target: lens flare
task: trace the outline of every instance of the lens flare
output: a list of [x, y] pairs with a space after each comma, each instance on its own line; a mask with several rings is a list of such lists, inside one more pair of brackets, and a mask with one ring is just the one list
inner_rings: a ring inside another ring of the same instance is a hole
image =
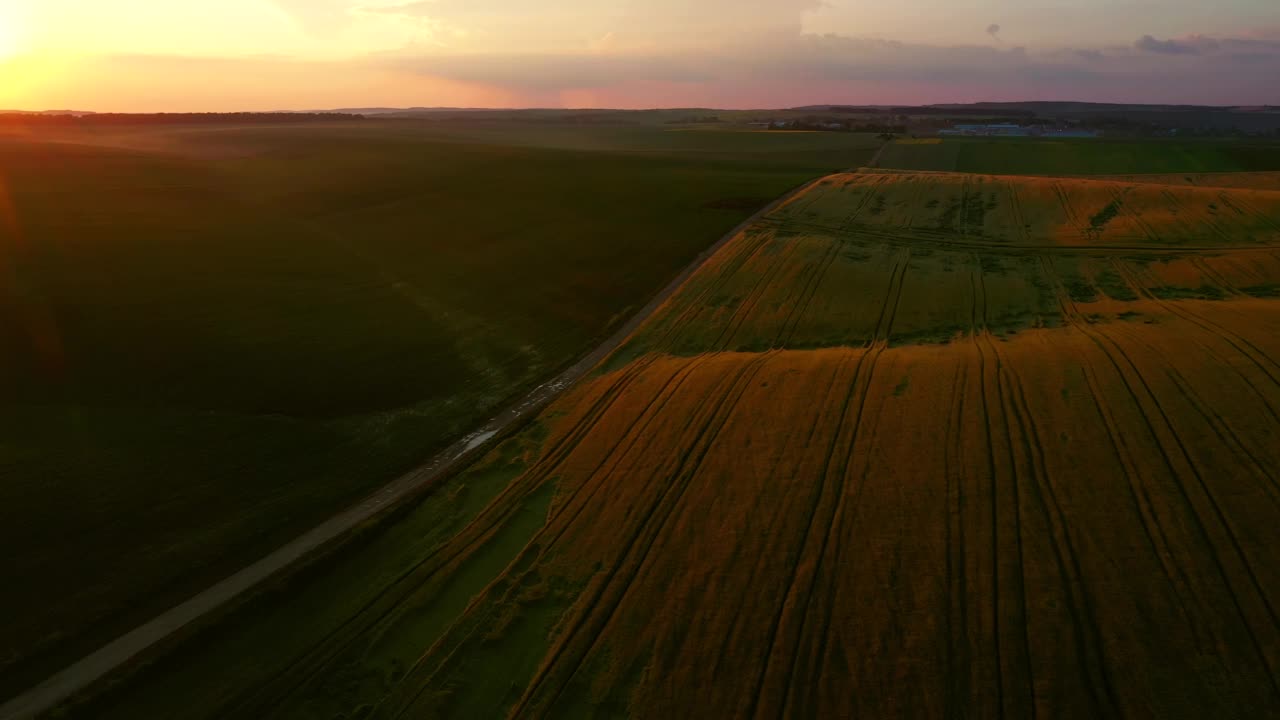
[[41, 376], [50, 380], [59, 380], [66, 376], [66, 358], [56, 315], [50, 304], [37, 292], [31, 292], [19, 274], [19, 264], [23, 255], [29, 251], [6, 178], [0, 173], [0, 338], [13, 356], [11, 360], [29, 364]]

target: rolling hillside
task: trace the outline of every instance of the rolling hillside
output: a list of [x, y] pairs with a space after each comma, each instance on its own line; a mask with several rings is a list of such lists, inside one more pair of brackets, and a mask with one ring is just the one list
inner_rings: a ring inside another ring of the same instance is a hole
[[1280, 573], [1272, 559], [1280, 521], [1280, 192], [1108, 181], [872, 172], [832, 176], [738, 236], [697, 273], [624, 348], [527, 428], [388, 527], [371, 533], [347, 553], [241, 612], [91, 708], [96, 717], [163, 717], [182, 707], [189, 717], [664, 717], [685, 716], [916, 717], [1263, 716], [1280, 701]]

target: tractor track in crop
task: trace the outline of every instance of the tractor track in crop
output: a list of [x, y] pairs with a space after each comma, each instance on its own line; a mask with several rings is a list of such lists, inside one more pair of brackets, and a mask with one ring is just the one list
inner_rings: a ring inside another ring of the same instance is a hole
[[[826, 383], [823, 397], [831, 397], [835, 391], [836, 385], [850, 363], [861, 364], [866, 354], [853, 351], [841, 355], [833, 365], [830, 378]], [[830, 420], [828, 416], [832, 414], [832, 404], [824, 403], [820, 411], [815, 413], [806, 433], [805, 447], [811, 447], [814, 443], [815, 437], [819, 428], [830, 427]], [[806, 514], [803, 533], [799, 535], [800, 543], [796, 558], [803, 552], [804, 544], [808, 537], [814, 516], [814, 510], [821, 501], [823, 488], [817, 487], [814, 493], [814, 501]], [[739, 616], [748, 595], [744, 592], [739, 598], [733, 617]], [[726, 635], [716, 657], [724, 657], [727, 652], [730, 637]], [[779, 602], [784, 605], [790, 589], [790, 585], [784, 587]], [[779, 517], [775, 521], [780, 525], [785, 525], [785, 518]], [[757, 575], [758, 563], [757, 568], [753, 568], [753, 578]], [[824, 462], [830, 459], [830, 451], [824, 458]], [[846, 409], [842, 405], [841, 413]]]
[[968, 639], [968, 580], [966, 572], [966, 554], [964, 473], [958, 471], [964, 464], [965, 440], [964, 436], [965, 400], [969, 391], [969, 374], [965, 363], [958, 363], [951, 382], [952, 391], [948, 419], [948, 438], [944, 448], [944, 466], [950, 469], [946, 473], [946, 499], [944, 528], [947, 610], [945, 623], [947, 688], [945, 694], [945, 719], [950, 720], [963, 711], [965, 700], [971, 693], [971, 661]]
[[1247, 293], [1243, 292], [1219, 272], [1210, 266], [1203, 256], [1192, 256], [1188, 260], [1203, 276], [1212, 282], [1214, 286], [1222, 290], [1226, 296], [1238, 299], [1242, 299], [1250, 297]]
[[788, 244], [783, 249], [784, 257], [774, 257], [767, 265], [765, 272], [761, 273], [749, 290], [735, 308], [733, 313], [723, 327], [711, 347], [716, 350], [724, 351], [733, 349], [735, 337], [772, 286], [776, 277], [781, 274], [787, 263], [783, 260], [796, 252], [794, 244]]
[[984, 350], [982, 336], [989, 332], [988, 307], [988, 296], [980, 257], [972, 255], [973, 266], [970, 284], [976, 288], [974, 295], [975, 305], [972, 311], [975, 329], [970, 338], [978, 357], [979, 396], [981, 400], [984, 432], [986, 443], [986, 476], [990, 482], [990, 509], [991, 519], [989, 551], [992, 564], [991, 590], [990, 594], [993, 652], [997, 717], [1006, 717], [1006, 693], [1003, 652], [1001, 646], [1000, 552], [999, 510], [995, 443], [991, 406], [991, 384], [988, 375], [991, 368]]
[[[451, 659], [483, 629], [483, 623], [475, 623], [467, 630], [465, 621], [472, 614], [469, 609], [437, 642], [420, 654], [393, 690], [381, 699], [377, 708], [380, 717], [392, 711], [397, 717], [408, 711], [422, 694], [436, 685], [436, 679], [449, 671]], [[536, 557], [554, 545], [567, 524], [554, 521], [551, 517], [511, 564], [517, 565], [527, 560], [529, 555]], [[672, 382], [680, 383], [697, 364], [697, 359], [687, 364], [683, 372], [677, 373], [668, 379], [664, 387], [670, 387]], [[477, 597], [485, 597], [503, 580], [505, 572], [494, 579]], [[664, 395], [669, 398], [672, 394], [659, 392], [650, 401], [650, 407]], [[455, 631], [460, 627], [464, 634], [460, 637], [455, 637]], [[431, 668], [428, 663], [438, 658], [438, 662]], [[425, 674], [420, 673], [425, 668], [429, 668]], [[473, 599], [472, 608], [478, 607]], [[561, 508], [567, 507], [569, 503], [564, 503]]]
[[[1174, 442], [1177, 451], [1195, 479], [1196, 485], [1207, 501], [1218, 524], [1226, 534], [1230, 545], [1273, 623], [1280, 627], [1276, 612], [1243, 548], [1237, 532], [1191, 456], [1186, 444], [1175, 428], [1165, 408], [1149, 385], [1148, 381], [1121, 345], [1108, 338], [1113, 346], [1133, 371], [1160, 418], [1163, 425]], [[1276, 693], [1280, 695], [1280, 685], [1277, 685], [1276, 675], [1241, 604], [1241, 598], [1232, 581], [1232, 574], [1227, 571], [1215, 546], [1212, 551], [1242, 622], [1249, 632], [1260, 660], [1268, 669], [1268, 676]], [[1182, 482], [1176, 482], [1191, 503]], [[1199, 520], [1208, 538], [1208, 532], [1203, 523], [1203, 518]], [[1200, 518], [1199, 512], [1194, 512], [1195, 517]]]
[[[785, 619], [792, 595], [805, 592], [797, 588], [805, 552], [815, 528], [819, 523], [819, 514], [824, 505], [839, 501], [839, 493], [829, 493], [828, 488], [832, 475], [833, 457], [844, 431], [850, 408], [858, 391], [858, 380], [863, 374], [863, 369], [871, 350], [864, 350], [858, 354], [848, 390], [844, 393], [837, 416], [837, 421], [826, 450], [813, 502], [803, 524], [804, 530], [794, 559], [786, 574], [786, 581], [781, 585], [784, 589], [765, 642], [764, 661], [754, 682], [752, 699], [745, 712], [743, 717], [758, 717], [763, 711], [761, 704], [765, 688], [770, 675], [769, 670], [778, 654], [777, 647], [781, 635], [780, 630]], [[833, 494], [837, 497], [834, 502], [827, 499]]]
[[[1065, 316], [1096, 345], [1115, 370], [1134, 402], [1163, 459], [1173, 486], [1177, 489], [1207, 548], [1242, 624], [1247, 628], [1256, 653], [1267, 668], [1273, 690], [1280, 694], [1275, 675], [1252, 627], [1238, 592], [1205, 520], [1193, 499], [1180, 467], [1184, 467], [1195, 480], [1194, 486], [1203, 494], [1218, 524], [1228, 536], [1228, 541], [1255, 591], [1262, 600], [1274, 621], [1275, 613], [1233, 529], [1187, 448], [1142, 372], [1121, 345], [1101, 332], [1089, 328], [1053, 271], [1050, 258], [1042, 257], [1047, 273], [1051, 277]], [[1125, 371], [1126, 366], [1136, 379], [1136, 386]], [[1166, 436], [1173, 444], [1172, 454], [1165, 441]], [[1135, 387], [1142, 387], [1141, 395]]]
[[[1011, 581], [1016, 585], [1017, 604], [1016, 613], [1012, 617], [1014, 626], [1021, 628], [1019, 650], [1022, 656], [1014, 660], [1009, 658], [1010, 668], [1023, 668], [1026, 674], [1025, 706], [1015, 713], [1020, 716], [1029, 714], [1034, 720], [1036, 711], [1034, 700], [1035, 679], [1031, 660], [1032, 654], [1029, 632], [1027, 593], [1025, 583], [1026, 567], [1019, 466], [1014, 443], [1016, 438], [1011, 425], [1005, 390], [1005, 383], [1002, 378], [1006, 368], [996, 347], [989, 329], [985, 330], [976, 337], [985, 366], [987, 354], [981, 350], [982, 345], [986, 345], [994, 362], [993, 372], [996, 402], [1003, 427], [1003, 435], [1007, 443], [1004, 453], [1009, 472], [1008, 482], [1012, 490], [1013, 545], [1016, 552], [1018, 573]], [[1000, 494], [999, 474], [992, 476], [993, 490], [993, 503], [998, 502]], [[997, 542], [994, 559], [999, 565], [999, 546]], [[993, 521], [999, 519], [999, 513], [993, 508]], [[997, 631], [996, 642], [1000, 644], [1001, 638]], [[1005, 700], [1012, 701], [1012, 697], [1006, 695]]]
[[[1116, 716], [1119, 712], [1118, 696], [1102, 647], [1102, 634], [1097, 623], [1097, 614], [1085, 590], [1084, 577], [1077, 551], [1071, 537], [1069, 524], [1048, 469], [1044, 445], [1036, 431], [1035, 416], [1027, 399], [1024, 385], [1012, 363], [1005, 363], [1005, 371], [1008, 381], [1010, 414], [1017, 425], [1033, 470], [1030, 486], [1049, 532], [1049, 540], [1056, 562], [1077, 647], [1077, 665], [1082, 678], [1087, 678], [1094, 713], [1099, 717]], [[998, 349], [993, 343], [993, 348], [998, 355]]]
[[[1280, 507], [1280, 482], [1267, 469], [1270, 465], [1258, 457], [1231, 427], [1224, 417], [1194, 390], [1185, 376], [1172, 365], [1164, 367], [1165, 374], [1180, 396], [1190, 405], [1212, 430], [1224, 446], [1232, 449], [1235, 456], [1251, 469], [1255, 479], [1260, 480], [1274, 502]], [[1126, 335], [1133, 343], [1143, 345], [1150, 351], [1158, 355], [1161, 350], [1137, 334], [1120, 327], [1111, 331]]]
[[[847, 545], [836, 540], [844, 535], [846, 516], [856, 517], [868, 478], [868, 469], [864, 463], [860, 472], [854, 473], [851, 469], [855, 453], [867, 425], [867, 404], [879, 364], [887, 345], [886, 339], [874, 348], [865, 373], [865, 381], [859, 378], [857, 393], [858, 400], [845, 453], [837, 467], [840, 477], [839, 488], [836, 493], [838, 505], [822, 544], [816, 564], [822, 567], [829, 553], [834, 552], [834, 560], [829, 563], [832, 568], [844, 567], [843, 556]], [[818, 646], [815, 651], [817, 666], [812, 678], [823, 678], [835, 604], [829, 600], [836, 596], [834, 583], [838, 576], [834, 571], [826, 575], [832, 581], [819, 633], [801, 636], [817, 638]], [[799, 655], [798, 648], [785, 684], [788, 698], [799, 689], [795, 677]], [[812, 590], [806, 600], [804, 617], [807, 622], [814, 595]], [[848, 489], [852, 473], [858, 477], [851, 495]]]
[[[782, 584], [783, 589], [778, 604], [778, 608], [765, 645], [764, 662], [755, 683], [755, 693], [745, 715], [755, 715], [763, 682], [766, 676], [769, 662], [773, 656], [779, 628], [795, 583], [804, 549], [817, 517], [817, 513], [826, 495], [827, 470], [839, 439], [842, 426], [854, 393], [855, 383], [850, 382], [838, 410], [834, 412], [836, 424], [823, 457], [824, 471], [821, 475], [805, 520], [801, 524], [804, 530], [799, 534], [800, 541], [795, 560], [787, 571], [787, 581]], [[836, 390], [836, 384], [844, 373], [845, 368], [850, 362], [854, 363], [853, 378], [857, 377], [866, 358], [866, 352], [862, 351], [855, 354], [843, 355], [836, 364], [825, 394], [829, 398]], [[818, 430], [826, 425], [824, 413], [816, 413], [809, 429], [806, 446], [811, 446]], [[823, 409], [832, 408], [833, 403], [823, 403]]]
[[1087, 235], [1087, 229], [1081, 220], [1079, 215], [1076, 211], [1072, 202], [1070, 196], [1066, 189], [1060, 181], [1054, 181], [1051, 186], [1058, 199], [1063, 210], [1067, 221], [1076, 231], [1082, 237]]
[[774, 343], [774, 347], [785, 347], [790, 345], [798, 328], [831, 267], [839, 258], [842, 249], [842, 243], [832, 242], [830, 248], [822, 260], [817, 263], [812, 263], [813, 267], [806, 281], [798, 294], [799, 300], [793, 303], [790, 311], [782, 324]]
[[1081, 368], [1089, 388], [1089, 396], [1104, 425], [1109, 443], [1116, 457], [1125, 470], [1126, 488], [1136, 510], [1148, 545], [1153, 555], [1159, 563], [1187, 626], [1197, 635], [1197, 644], [1200, 644], [1197, 627], [1192, 621], [1193, 615], [1187, 606], [1187, 596], [1197, 599], [1190, 588], [1190, 579], [1181, 565], [1171, 561], [1173, 554], [1170, 542], [1133, 452], [1130, 451], [1114, 415], [1114, 410], [1104, 401], [1106, 394], [1102, 391], [1095, 369], [1081, 356]]
[[[687, 423], [697, 428], [687, 451], [675, 459], [671, 473], [660, 473], [673, 478], [635, 525], [636, 529], [622, 543], [618, 553], [619, 561], [608, 570], [596, 593], [586, 598], [583, 606], [573, 611], [577, 619], [551, 649], [541, 670], [536, 673], [524, 694], [510, 713], [517, 716], [528, 712], [534, 717], [547, 715], [613, 618], [637, 577], [642, 573], [657, 540], [680, 505], [680, 501], [746, 389], [761, 367], [775, 353], [767, 352], [758, 354], [721, 385], [726, 390], [716, 393], [718, 397], [704, 419]], [[554, 669], [556, 678], [548, 677]]]
[[1112, 194], [1112, 205], [1118, 209], [1120, 215], [1127, 217], [1142, 234], [1151, 245], [1160, 245], [1162, 241], [1159, 233], [1152, 228], [1142, 215], [1133, 208], [1131, 203], [1126, 201], [1133, 186], [1129, 186], [1124, 188], [1115, 190]]
[[[844, 395], [839, 412], [839, 418], [824, 456], [823, 470], [819, 475], [819, 486], [808, 514], [800, 546], [784, 584], [785, 590], [770, 628], [765, 646], [764, 661], [754, 684], [755, 691], [744, 715], [752, 717], [768, 714], [762, 705], [765, 691], [775, 659], [779, 657], [778, 647], [780, 631], [793, 595], [804, 594], [803, 606], [807, 608], [812, 600], [816, 575], [833, 532], [837, 531], [836, 518], [841, 508], [847, 476], [848, 457], [852, 454], [876, 361], [888, 344], [893, 320], [900, 302], [910, 255], [908, 250], [906, 259], [898, 262], [892, 270], [871, 346], [859, 354], [849, 389]], [[813, 572], [805, 590], [797, 589], [805, 551], [817, 525], [825, 525]], [[791, 681], [798, 659], [798, 647], [804, 636], [802, 632], [795, 635], [796, 649], [789, 653], [790, 663], [783, 682], [784, 698], [778, 712], [785, 712]], [[856, 396], [858, 401], [850, 432], [849, 449], [840, 465], [832, 466], [834, 458]], [[834, 472], [833, 467], [839, 467], [839, 487], [828, 494], [828, 485]], [[823, 505], [832, 505], [821, 521], [818, 516]], [[807, 612], [800, 615], [802, 627], [807, 621]]]
[[851, 212], [846, 215], [844, 220], [837, 226], [842, 229], [853, 227], [856, 219], [860, 215], [867, 205], [871, 203], [876, 196], [879, 188], [886, 183], [891, 176], [878, 176], [872, 181], [864, 184], [865, 189], [863, 196], [855, 206]]
[[[1280, 389], [1280, 364], [1246, 338], [1199, 314], [1178, 303], [1164, 300], [1155, 295], [1130, 267], [1122, 262], [1112, 261], [1112, 266], [1129, 287], [1132, 292], [1167, 311], [1171, 314], [1221, 339], [1246, 358], [1266, 376], [1276, 387]], [[1257, 396], [1267, 407], [1273, 419], [1280, 421], [1280, 411], [1271, 404], [1266, 394], [1259, 391], [1252, 381], [1246, 378], [1247, 382], [1257, 391]]]
[[[1218, 414], [1210, 409], [1191, 391], [1185, 378], [1170, 365], [1164, 369], [1173, 385], [1225, 444], [1236, 449], [1236, 455], [1246, 457], [1271, 490], [1272, 498], [1278, 486], [1274, 478], [1267, 472], [1266, 465], [1256, 457]], [[1219, 522], [1230, 537], [1231, 542], [1253, 583], [1273, 623], [1280, 630], [1280, 617], [1256, 577], [1256, 573], [1248, 562], [1236, 532], [1202, 475], [1197, 470], [1196, 477]], [[1170, 432], [1177, 435], [1163, 408], [1157, 401], [1157, 408], [1168, 423]], [[1145, 385], [1146, 381], [1134, 364], [1135, 370]], [[1121, 350], [1126, 360], [1132, 365], [1132, 360]], [[1160, 301], [1164, 306], [1169, 307], [1172, 303]], [[1141, 341], [1130, 333], [1130, 337], [1136, 342]], [[1120, 344], [1110, 340], [1119, 350]], [[1148, 344], [1148, 348], [1158, 352], [1155, 348]], [[1192, 463], [1188, 454], [1187, 463]], [[1208, 326], [1200, 326], [1208, 331]]]
[[[511, 562], [512, 566], [522, 563], [528, 553], [539, 556], [556, 546], [564, 532], [573, 524], [590, 501], [604, 485], [603, 481], [634, 449], [643, 433], [661, 413], [671, 398], [676, 396], [681, 388], [700, 363], [701, 356], [691, 360], [668, 377], [622, 434], [610, 452], [606, 453], [587, 477], [589, 481], [597, 478], [601, 479], [590, 492], [587, 498], [570, 513], [569, 509], [589, 482], [585, 482], [574, 488], [565, 500], [559, 504], [559, 510], [552, 509], [543, 527], [530, 541], [521, 555]], [[446, 635], [420, 655], [398, 684], [395, 691], [383, 699], [383, 707], [392, 701], [392, 695], [407, 693], [411, 696], [407, 702], [400, 703], [407, 709], [427, 687], [432, 687], [435, 677], [447, 669], [448, 662], [442, 662], [425, 677], [416, 674], [430, 659], [438, 656], [449, 639]], [[480, 628], [479, 624], [470, 633], [452, 643], [453, 648], [446, 658], [471, 639]], [[500, 575], [477, 596], [486, 596], [501, 579]], [[421, 681], [418, 690], [406, 689], [406, 684], [415, 680]], [[601, 475], [600, 469], [612, 459], [612, 466]], [[626, 447], [620, 455], [612, 452], [625, 443]]]
[[1030, 225], [1027, 221], [1025, 214], [1023, 210], [1017, 187], [1013, 182], [1006, 182], [1005, 185], [1009, 200], [1011, 214], [1016, 225], [1016, 234], [1021, 237], [1022, 244], [1032, 244], [1032, 239]]
[[[867, 361], [865, 373], [860, 363], [850, 390], [857, 401], [846, 449], [838, 463], [832, 469], [830, 462], [834, 446], [829, 449], [823, 477], [835, 472], [839, 478], [833, 493], [834, 506], [814, 562], [815, 571], [804, 600], [801, 615], [801, 627], [789, 668], [780, 684], [784, 691], [782, 704], [779, 708], [779, 715], [785, 714], [796, 685], [795, 679], [801, 655], [801, 645], [807, 637], [814, 637], [819, 646], [814, 649], [817, 666], [811, 677], [822, 678], [833, 611], [833, 603], [826, 602], [820, 632], [812, 635], [803, 632], [808, 623], [819, 577], [817, 570], [824, 566], [834, 539], [842, 535], [846, 514], [855, 514], [867, 479], [865, 471], [861, 474], [850, 500], [848, 491], [850, 468], [856, 446], [863, 430], [867, 402], [873, 383], [878, 362], [889, 343], [893, 324], [902, 296], [906, 273], [910, 265], [910, 254], [909, 251], [893, 272], [896, 282], [891, 282], [882, 312], [882, 326], [878, 326], [874, 345], [859, 360]], [[842, 566], [840, 558], [844, 545], [836, 542], [834, 551], [836, 556], [831, 565], [837, 568]], [[828, 573], [831, 583], [835, 583], [836, 573]], [[835, 441], [844, 433], [837, 431]]]
[[1245, 200], [1240, 199], [1239, 194], [1232, 194], [1224, 191], [1219, 193], [1218, 198], [1225, 206], [1240, 215], [1259, 219], [1265, 226], [1275, 233], [1280, 234], [1280, 220], [1273, 219], [1269, 214], [1260, 211]]
[[[261, 691], [236, 706], [237, 712], [260, 714], [268, 707], [282, 703], [325, 673], [331, 663], [355, 644], [381, 634], [380, 628], [394, 622], [397, 608], [450, 567], [468, 557], [516, 512], [527, 494], [540, 485], [568, 451], [572, 450], [594, 423], [624, 392], [644, 368], [644, 363], [639, 363], [622, 374], [570, 430], [561, 437], [518, 481], [511, 484], [474, 519], [435, 551], [405, 571], [338, 627], [318, 640], [308, 652], [283, 672], [260, 685]], [[277, 683], [289, 682], [282, 692], [277, 687]]]
[[[736, 247], [732, 256], [722, 269], [716, 274], [716, 280], [688, 301], [682, 303], [684, 307], [678, 316], [665, 323], [665, 327], [661, 335], [651, 343], [655, 349], [671, 350], [682, 332], [705, 308], [713, 303], [732, 278], [775, 242], [774, 232], [751, 233], [744, 231], [740, 249]], [[681, 292], [674, 295], [672, 300], [681, 299]]]
[[[613, 450], [605, 454], [600, 462], [584, 476], [588, 479], [573, 490], [563, 501], [559, 512], [554, 512], [548, 517], [547, 528], [558, 528], [545, 540], [548, 547], [558, 543], [565, 531], [574, 524], [583, 511], [607, 485], [604, 481], [612, 476], [637, 447], [651, 425], [662, 415], [673, 398], [679, 397], [681, 390], [702, 363], [706, 356], [698, 356], [685, 363], [682, 368], [670, 376], [630, 423], [618, 436], [618, 441]], [[583, 492], [589, 483], [593, 488], [578, 502], [578, 493]], [[570, 514], [567, 508], [576, 504], [576, 509]], [[625, 445], [620, 453], [615, 450]], [[593, 484], [589, 480], [599, 480]]]

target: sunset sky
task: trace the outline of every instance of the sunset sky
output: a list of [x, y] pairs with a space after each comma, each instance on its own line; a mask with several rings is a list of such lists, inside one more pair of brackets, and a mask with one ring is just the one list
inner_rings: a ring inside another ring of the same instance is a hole
[[359, 106], [618, 107], [775, 107], [817, 103], [914, 103], [1033, 99], [1280, 105], [1280, 2], [1271, 0], [896, 0], [385, 0], [0, 0], [0, 108], [116, 111], [196, 111], [306, 109]]

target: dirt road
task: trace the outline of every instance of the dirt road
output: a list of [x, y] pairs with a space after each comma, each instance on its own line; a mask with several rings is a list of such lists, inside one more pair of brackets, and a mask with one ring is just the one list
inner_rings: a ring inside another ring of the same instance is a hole
[[878, 168], [881, 159], [886, 149], [891, 144], [892, 140], [888, 142], [884, 142], [877, 151], [875, 155], [869, 160], [865, 167], [870, 168]]
[[22, 694], [0, 705], [0, 720], [32, 718], [51, 709], [126, 664], [141, 653], [263, 583], [267, 579], [419, 491], [484, 451], [493, 439], [542, 409], [613, 352], [699, 268], [705, 261], [750, 224], [821, 179], [817, 178], [773, 201], [710, 246], [626, 323], [592, 352], [491, 419], [485, 425], [450, 446], [425, 465], [393, 481], [369, 497], [229, 577], [108, 644]]

